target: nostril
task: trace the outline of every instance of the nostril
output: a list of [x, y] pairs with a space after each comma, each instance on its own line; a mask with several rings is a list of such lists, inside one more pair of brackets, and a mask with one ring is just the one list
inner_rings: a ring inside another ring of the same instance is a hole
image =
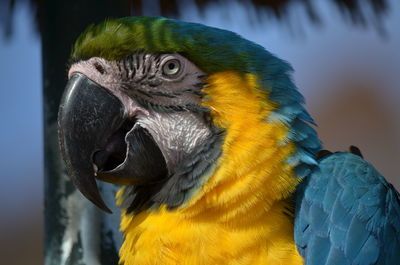
[[100, 74], [104, 74], [105, 73], [105, 69], [104, 68], [100, 63], [96, 62], [93, 64], [95, 68]]

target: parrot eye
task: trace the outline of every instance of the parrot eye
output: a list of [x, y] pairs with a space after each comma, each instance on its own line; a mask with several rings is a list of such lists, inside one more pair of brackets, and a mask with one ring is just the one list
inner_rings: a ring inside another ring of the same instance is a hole
[[176, 59], [173, 59], [166, 61], [162, 68], [163, 74], [167, 76], [173, 76], [177, 74], [180, 70], [181, 66], [180, 67], [180, 62]]

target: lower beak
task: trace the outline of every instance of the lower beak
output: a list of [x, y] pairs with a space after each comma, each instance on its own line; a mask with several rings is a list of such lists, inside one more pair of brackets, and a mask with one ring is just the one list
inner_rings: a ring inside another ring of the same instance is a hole
[[63, 159], [64, 159], [68, 173], [74, 184], [84, 196], [104, 211], [112, 213], [106, 205], [100, 195], [95, 178], [118, 184], [128, 185], [154, 183], [167, 176], [167, 169], [165, 160], [160, 150], [152, 137], [146, 130], [135, 123], [135, 119], [128, 118], [126, 109], [120, 100], [109, 91], [89, 79], [84, 74], [74, 73], [68, 82], [60, 105], [58, 123], [59, 142]]

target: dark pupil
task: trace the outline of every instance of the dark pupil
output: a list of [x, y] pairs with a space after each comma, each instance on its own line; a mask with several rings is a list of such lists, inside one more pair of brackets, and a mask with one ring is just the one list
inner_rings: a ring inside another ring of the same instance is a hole
[[169, 63], [168, 66], [169, 70], [173, 70], [175, 68], [175, 64], [173, 63]]

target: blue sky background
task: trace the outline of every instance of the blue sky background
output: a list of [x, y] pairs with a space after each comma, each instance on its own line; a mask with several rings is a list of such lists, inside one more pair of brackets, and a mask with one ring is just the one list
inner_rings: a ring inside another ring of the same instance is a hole
[[0, 175], [0, 232], [1, 236], [0, 243], [2, 263], [15, 265], [36, 264], [42, 264], [43, 204], [43, 143], [42, 128], [41, 55], [40, 36], [34, 32], [31, 15], [26, 5], [17, 5], [15, 10], [13, 34], [12, 38], [6, 39], [0, 33]]
[[[400, 51], [400, 2], [391, 0], [389, 12], [382, 22], [387, 34], [385, 38], [372, 28], [366, 29], [351, 25], [337, 10], [326, 1], [318, 1], [317, 9], [321, 12], [322, 25], [314, 25], [307, 18], [303, 9], [296, 6], [290, 9], [290, 23], [279, 22], [274, 19], [267, 19], [262, 22], [257, 21], [248, 16], [244, 11], [254, 14], [255, 10], [250, 7], [237, 4], [209, 6], [202, 15], [192, 6], [186, 6], [181, 19], [201, 23], [231, 30], [262, 45], [275, 54], [291, 63], [295, 69], [294, 79], [300, 90], [306, 97], [307, 107], [319, 125], [318, 131], [326, 147], [332, 150], [345, 150], [351, 143], [359, 146], [367, 159], [371, 162], [400, 189], [400, 176], [397, 171], [400, 160]], [[41, 264], [43, 184], [43, 164], [41, 50], [39, 37], [33, 29], [31, 15], [27, 6], [19, 5], [15, 11], [13, 37], [7, 40], [0, 34], [0, 158], [0, 207], [1, 211], [0, 224], [2, 237], [0, 244], [5, 253], [14, 257], [14, 262], [9, 264]], [[149, 5], [144, 7], [145, 14], [152, 15], [158, 12], [149, 0]], [[25, 254], [18, 256], [12, 253], [23, 248]], [[18, 238], [17, 244], [10, 243], [9, 238]], [[23, 262], [24, 258], [28, 259], [29, 263]]]
[[41, 200], [43, 187], [43, 146], [42, 127], [41, 56], [40, 38], [33, 29], [32, 20], [26, 6], [17, 6], [13, 22], [14, 32], [12, 39], [0, 38], [0, 116], [2, 127], [0, 134], [0, 143], [1, 149], [0, 154], [1, 182], [0, 203], [1, 209], [7, 209], [8, 214], [3, 217], [13, 219], [17, 216], [31, 210], [30, 207], [15, 207]]

